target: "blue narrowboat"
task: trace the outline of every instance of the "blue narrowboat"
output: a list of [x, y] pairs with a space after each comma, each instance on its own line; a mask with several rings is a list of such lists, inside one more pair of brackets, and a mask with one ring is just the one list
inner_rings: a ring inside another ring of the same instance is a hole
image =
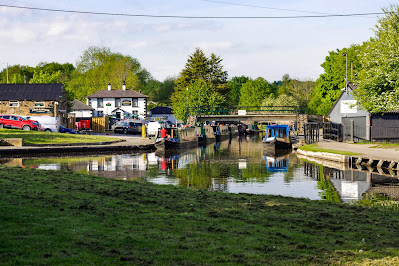
[[291, 142], [289, 126], [287, 125], [267, 125], [266, 128], [265, 132], [265, 136], [263, 139], [263, 148], [267, 150], [267, 152], [271, 154], [276, 153], [280, 152], [278, 151], [291, 150], [292, 148], [292, 144]]

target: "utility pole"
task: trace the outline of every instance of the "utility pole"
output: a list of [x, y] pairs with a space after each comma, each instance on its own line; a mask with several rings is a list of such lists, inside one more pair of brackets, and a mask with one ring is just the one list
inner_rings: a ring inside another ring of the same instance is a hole
[[345, 86], [345, 92], [347, 92], [347, 87], [348, 83], [347, 74], [348, 74], [347, 72], [348, 68], [347, 63], [347, 53], [345, 52], [341, 54], [343, 55], [341, 56], [345, 56], [346, 60], [346, 71]]
[[9, 83], [8, 76], [8, 61], [7, 63], [7, 72], [6, 70], [7, 74], [7, 85]]

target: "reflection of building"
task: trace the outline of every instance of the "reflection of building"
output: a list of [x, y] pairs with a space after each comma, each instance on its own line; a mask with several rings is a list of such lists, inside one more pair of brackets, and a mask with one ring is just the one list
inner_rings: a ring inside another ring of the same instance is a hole
[[97, 160], [88, 161], [87, 170], [96, 174], [104, 177], [117, 178], [135, 178], [143, 176], [147, 168], [147, 162], [145, 154], [141, 155], [116, 155], [109, 157], [102, 157]]

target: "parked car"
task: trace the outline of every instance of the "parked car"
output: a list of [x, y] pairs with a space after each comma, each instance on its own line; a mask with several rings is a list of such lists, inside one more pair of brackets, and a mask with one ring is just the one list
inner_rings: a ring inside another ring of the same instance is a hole
[[0, 115], [0, 128], [23, 129], [21, 130], [40, 130], [40, 123], [34, 120], [31, 120], [21, 117], [22, 116], [3, 114], [5, 115]]
[[120, 121], [116, 123], [112, 128], [115, 133], [132, 134], [141, 134], [142, 130], [142, 122], [136, 121], [138, 122], [128, 121]]
[[58, 132], [59, 124], [58, 117], [44, 116], [25, 116], [25, 118], [30, 120], [34, 120], [40, 123], [42, 132], [43, 131], [50, 132]]
[[60, 125], [59, 128], [59, 133], [75, 134], [77, 133], [77, 131], [73, 129], [68, 128], [64, 128], [66, 127]]

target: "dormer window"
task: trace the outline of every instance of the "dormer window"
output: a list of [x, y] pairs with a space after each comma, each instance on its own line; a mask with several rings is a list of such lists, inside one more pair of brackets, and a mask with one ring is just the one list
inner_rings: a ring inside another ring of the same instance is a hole
[[9, 107], [19, 107], [19, 101], [9, 101]]

